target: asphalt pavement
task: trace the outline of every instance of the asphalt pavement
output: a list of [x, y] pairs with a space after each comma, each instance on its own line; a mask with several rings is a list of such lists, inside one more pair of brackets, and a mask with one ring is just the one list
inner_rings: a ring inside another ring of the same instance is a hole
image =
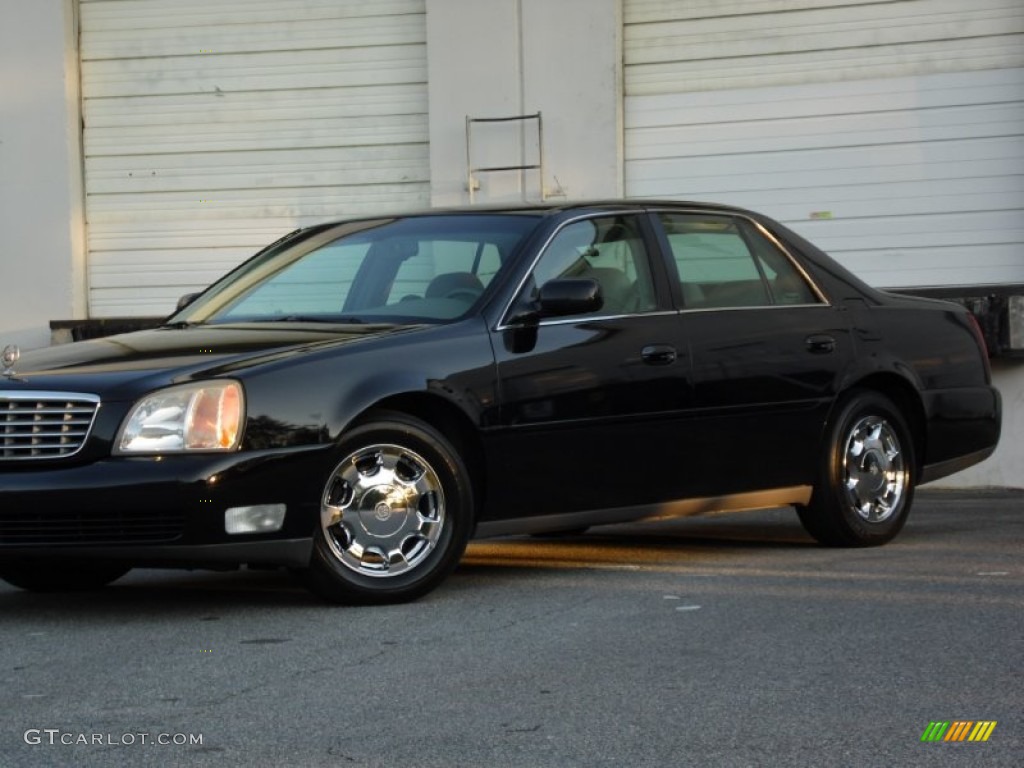
[[[439, 590], [414, 604], [375, 608], [331, 607], [316, 601], [286, 572], [135, 571], [102, 592], [73, 595], [34, 595], [0, 584], [0, 766], [343, 766], [383, 768], [674, 766], [1023, 766], [1024, 757], [1024, 491], [923, 492], [901, 537], [879, 549], [837, 550], [818, 547], [803, 533], [791, 509], [595, 529], [583, 536], [549, 539], [516, 538], [472, 543], [459, 570]], [[946, 722], [965, 733], [965, 740], [921, 741]], [[968, 740], [981, 723], [992, 723], [987, 741]]]

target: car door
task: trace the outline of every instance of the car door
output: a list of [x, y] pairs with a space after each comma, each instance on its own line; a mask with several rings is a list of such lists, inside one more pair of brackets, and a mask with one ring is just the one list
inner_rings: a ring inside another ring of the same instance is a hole
[[666, 211], [653, 214], [670, 270], [675, 272], [681, 338], [692, 359], [695, 417], [688, 423], [687, 462], [694, 479], [687, 493], [698, 496], [810, 485], [816, 472], [822, 429], [835, 396], [838, 376], [852, 356], [852, 341], [843, 314], [829, 304], [825, 295], [814, 285], [805, 271], [763, 227], [744, 216], [713, 213]]
[[[657, 501], [672, 496], [677, 477], [667, 453], [677, 438], [676, 421], [692, 399], [688, 356], [676, 347], [677, 327], [662, 265], [651, 265], [651, 228], [641, 214], [585, 216], [565, 223], [551, 238], [522, 284], [494, 338], [500, 405], [500, 428], [492, 435], [494, 463], [490, 471], [503, 489], [502, 499], [489, 499], [490, 517], [518, 517], [620, 507]], [[544, 319], [526, 325], [511, 320], [517, 307], [529, 306], [544, 283], [555, 278], [594, 278], [602, 288], [603, 308], [575, 316]]]

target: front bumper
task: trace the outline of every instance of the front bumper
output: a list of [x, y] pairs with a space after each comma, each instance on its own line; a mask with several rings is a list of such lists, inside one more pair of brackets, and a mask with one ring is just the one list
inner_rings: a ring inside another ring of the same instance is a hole
[[[40, 558], [115, 560], [131, 566], [197, 567], [225, 568], [244, 563], [301, 567], [308, 564], [313, 533], [319, 523], [320, 496], [330, 465], [330, 447], [317, 446], [233, 454], [173, 455], [157, 457], [114, 457], [78, 466], [7, 464], [0, 467], [0, 563]], [[287, 508], [281, 530], [271, 533], [229, 535], [225, 529], [225, 511], [232, 507], [282, 503]]]

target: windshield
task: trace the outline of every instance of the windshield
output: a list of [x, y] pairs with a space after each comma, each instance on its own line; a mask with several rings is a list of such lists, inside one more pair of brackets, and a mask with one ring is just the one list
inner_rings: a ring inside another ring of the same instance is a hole
[[396, 323], [441, 322], [461, 317], [471, 309], [507, 263], [521, 241], [535, 226], [540, 217], [520, 214], [467, 214], [463, 215], [433, 215], [351, 222], [312, 230], [268, 249], [236, 269], [167, 322], [172, 323], [232, 323], [278, 321]]

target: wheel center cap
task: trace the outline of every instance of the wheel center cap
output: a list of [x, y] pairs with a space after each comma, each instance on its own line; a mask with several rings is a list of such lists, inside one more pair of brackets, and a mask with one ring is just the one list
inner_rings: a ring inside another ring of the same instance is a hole
[[372, 537], [385, 538], [392, 536], [399, 532], [406, 523], [410, 510], [410, 500], [405, 489], [393, 487], [389, 485], [381, 485], [368, 489], [358, 501], [358, 516], [362, 529]]
[[875, 452], [871, 452], [866, 457], [862, 468], [864, 485], [873, 493], [880, 491], [885, 484], [887, 480], [882, 463], [879, 456]]

